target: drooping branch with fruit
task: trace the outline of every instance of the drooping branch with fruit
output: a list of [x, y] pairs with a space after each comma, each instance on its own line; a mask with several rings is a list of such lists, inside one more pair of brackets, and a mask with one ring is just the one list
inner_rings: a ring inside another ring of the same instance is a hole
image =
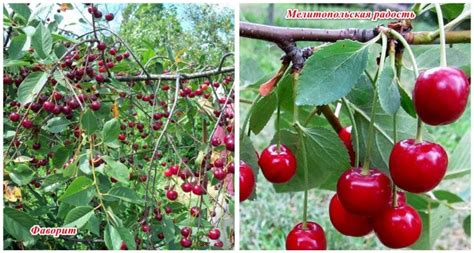
[[[220, 62], [211, 65], [183, 64], [169, 52], [169, 57], [159, 57], [133, 50], [120, 35], [107, 28], [114, 19], [113, 12], [102, 16], [105, 5], [87, 4], [83, 9], [93, 30], [76, 38], [68, 36], [56, 27], [62, 22], [61, 14], [54, 15], [54, 21], [41, 19], [31, 13], [27, 4], [11, 4], [8, 34], [4, 47], [4, 159], [4, 213], [5, 249], [178, 249], [187, 248], [206, 249], [233, 248], [233, 220], [234, 94], [232, 53], [224, 54]], [[77, 235], [62, 238], [33, 236], [30, 232], [31, 225], [46, 227], [77, 227]]]
[[[461, 177], [469, 173], [469, 168], [448, 168], [448, 154], [441, 145], [434, 142], [425, 130], [427, 126], [444, 126], [454, 122], [463, 115], [469, 101], [470, 82], [465, 70], [447, 64], [446, 44], [470, 43], [470, 31], [449, 31], [469, 16], [469, 7], [445, 26], [440, 4], [424, 5], [419, 11], [424, 12], [435, 8], [439, 29], [432, 32], [412, 32], [412, 22], [400, 21], [378, 26], [373, 29], [343, 29], [337, 30], [277, 27], [241, 22], [240, 36], [274, 43], [284, 52], [281, 67], [274, 76], [247, 86], [248, 90], [259, 91], [245, 113], [241, 131], [240, 201], [256, 199], [257, 174], [261, 171], [265, 179], [272, 183], [277, 193], [304, 192], [302, 220], [286, 236], [286, 250], [319, 250], [328, 248], [322, 225], [308, 219], [308, 191], [314, 189], [336, 191], [329, 203], [329, 218], [334, 228], [343, 235], [360, 238], [374, 231], [380, 242], [390, 248], [404, 248], [429, 249], [441, 230], [433, 225], [429, 219], [437, 219], [444, 225], [448, 220], [439, 217], [457, 208], [449, 204], [463, 202], [449, 198], [457, 194], [435, 188], [444, 180]], [[439, 66], [420, 69], [411, 46], [439, 43]], [[252, 133], [257, 136], [271, 120], [274, 115], [275, 134], [268, 147], [258, 154], [252, 143]], [[296, 45], [301, 41], [326, 42], [318, 46], [301, 48]], [[351, 125], [343, 127], [342, 118]]]

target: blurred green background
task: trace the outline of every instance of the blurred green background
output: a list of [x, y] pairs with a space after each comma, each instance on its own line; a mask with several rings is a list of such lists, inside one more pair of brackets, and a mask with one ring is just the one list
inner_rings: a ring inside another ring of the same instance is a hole
[[[240, 204], [240, 248], [245, 250], [250, 249], [284, 249], [286, 236], [293, 226], [302, 220], [303, 210], [303, 192], [277, 194], [272, 185], [259, 173], [257, 181], [257, 199], [250, 201], [246, 201]], [[385, 24], [391, 21], [381, 21], [373, 22], [365, 20], [285, 20], [286, 9], [296, 7], [302, 10], [370, 10], [392, 8], [410, 9], [410, 5], [392, 5], [388, 6], [365, 4], [357, 5], [335, 4], [242, 4], [240, 10], [240, 21], [289, 27], [301, 27], [330, 29], [349, 28], [373, 28], [378, 25]], [[275, 73], [280, 66], [280, 58], [283, 52], [274, 44], [263, 41], [244, 38], [240, 38], [240, 81], [241, 93], [240, 113], [241, 125], [250, 108], [249, 103], [256, 97], [256, 91], [245, 87], [254, 83], [269, 73]], [[374, 233], [362, 238], [344, 237], [333, 228], [328, 215], [328, 209], [329, 201], [334, 192], [313, 189], [309, 191], [308, 206], [309, 219], [318, 222], [325, 230], [328, 243], [328, 249], [386, 249], [375, 237]], [[456, 210], [435, 245], [433, 249], [470, 249], [470, 237], [466, 235], [463, 229], [463, 222], [465, 217], [470, 214], [470, 174], [456, 180], [445, 181], [436, 189], [447, 189], [459, 195], [465, 201], [462, 210]], [[470, 105], [463, 116], [457, 121], [451, 125], [439, 127], [427, 127], [428, 131], [432, 134], [434, 141], [441, 144], [449, 154], [453, 153], [462, 138], [467, 138], [469, 145], [470, 118]], [[413, 46], [420, 69], [434, 66], [439, 63], [439, 46], [431, 45]], [[460, 66], [470, 74], [470, 45], [449, 45], [448, 52], [448, 64]], [[413, 21], [414, 31], [433, 31], [437, 29], [437, 21], [434, 12], [428, 12]], [[258, 152], [268, 145], [275, 132], [273, 124], [269, 123], [266, 127], [258, 136], [252, 135], [251, 139]], [[410, 88], [413, 81], [413, 76], [409, 69], [409, 61], [405, 58], [406, 71], [402, 72], [402, 82]], [[298, 43], [298, 47], [311, 46], [320, 44], [313, 42]], [[469, 22], [461, 24], [460, 29], [470, 29]], [[461, 149], [470, 149], [470, 145], [466, 146], [463, 141]], [[349, 124], [349, 119], [341, 118], [342, 123]], [[445, 13], [445, 15], [458, 15], [455, 13]]]

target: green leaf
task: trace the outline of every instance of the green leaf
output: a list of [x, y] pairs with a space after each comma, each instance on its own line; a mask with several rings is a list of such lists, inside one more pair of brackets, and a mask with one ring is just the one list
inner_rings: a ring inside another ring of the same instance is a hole
[[59, 200], [66, 202], [69, 204], [77, 206], [84, 206], [88, 204], [95, 194], [95, 189], [91, 186], [93, 186], [93, 181], [89, 178], [84, 176], [80, 176], [75, 179], [67, 188], [65, 192], [60, 196]]
[[[249, 165], [252, 169], [255, 179], [257, 179], [257, 177], [259, 169], [257, 153], [250, 139], [247, 135], [243, 135], [240, 144], [240, 160], [244, 162]], [[250, 199], [254, 199], [256, 196], [256, 189], [257, 191], [256, 187], [254, 191], [250, 197]]]
[[19, 3], [12, 3], [8, 5], [10, 6], [10, 8], [18, 15], [19, 15], [25, 19], [26, 21], [29, 20], [30, 14], [31, 16], [31, 11], [27, 4]]
[[401, 101], [401, 105], [405, 112], [409, 115], [414, 118], [416, 118], [416, 112], [413, 101], [412, 100], [407, 91], [402, 86], [400, 82], [398, 82], [399, 93], [401, 97], [400, 96]]
[[109, 196], [128, 202], [137, 204], [141, 204], [143, 203], [142, 199], [138, 196], [136, 192], [128, 188], [117, 186], [119, 187], [115, 187], [111, 188], [107, 194]]
[[90, 232], [98, 236], [100, 236], [100, 222], [96, 215], [92, 215], [87, 223], [85, 228]]
[[296, 105], [321, 105], [330, 103], [348, 94], [363, 72], [367, 65], [368, 57], [368, 46], [371, 45], [349, 40], [341, 40], [322, 48], [317, 51], [307, 60], [301, 73], [297, 87]]
[[94, 209], [92, 207], [88, 206], [80, 206], [71, 210], [66, 216], [63, 227], [77, 227], [78, 229], [84, 226], [89, 220], [94, 213]]
[[463, 224], [463, 228], [465, 232], [468, 236], [471, 236], [471, 215], [469, 215], [464, 219]]
[[111, 250], [120, 250], [121, 245], [124, 240], [126, 244], [128, 249], [136, 249], [136, 246], [135, 241], [131, 233], [130, 234], [130, 230], [123, 227], [119, 227], [117, 228], [108, 223], [105, 228], [104, 233], [104, 240], [107, 248]]
[[103, 160], [108, 164], [105, 168], [105, 173], [110, 177], [112, 177], [117, 180], [121, 182], [128, 182], [129, 180], [129, 169], [122, 163], [113, 159], [112, 158], [107, 156], [102, 156]]
[[53, 159], [53, 165], [55, 168], [62, 169], [63, 165], [67, 162], [71, 155], [72, 151], [71, 149], [64, 146], [62, 146], [58, 148], [54, 154]]
[[443, 190], [435, 190], [437, 191], [433, 191], [434, 196], [440, 201], [445, 201], [448, 203], [455, 203], [464, 202], [464, 200], [459, 196], [451, 192]]
[[11, 42], [8, 49], [8, 58], [12, 60], [16, 60], [21, 58], [23, 56], [23, 52], [22, 50], [25, 45], [27, 38], [28, 37], [24, 34], [20, 34], [20, 35], [14, 37]]
[[[335, 190], [337, 181], [341, 174], [350, 167], [349, 160], [349, 156], [342, 142], [334, 131], [324, 128], [317, 127], [310, 129], [304, 129], [304, 135], [301, 137], [297, 134], [286, 129], [281, 131], [281, 142], [289, 147], [296, 156], [298, 162], [296, 174], [288, 183], [282, 184], [273, 184], [277, 192], [296, 192], [317, 187], [324, 189]], [[305, 145], [307, 162], [306, 163], [308, 172], [309, 182], [308, 188], [305, 186], [303, 154], [301, 145]], [[271, 143], [276, 143], [276, 135]]]
[[454, 212], [444, 205], [439, 205], [433, 209], [429, 204], [428, 209], [418, 211], [422, 219], [423, 224], [423, 228], [420, 237], [417, 241], [411, 248], [419, 250], [425, 250], [432, 249], [434, 244], [441, 234], [443, 230], [448, 224], [449, 220], [453, 213]]
[[276, 108], [277, 108], [277, 96], [275, 92], [273, 92], [268, 95], [260, 99], [254, 106], [252, 110], [252, 114], [250, 117], [249, 126], [253, 133], [256, 134], [260, 133], [267, 124]]
[[50, 32], [44, 25], [40, 23], [36, 28], [36, 30], [32, 37], [31, 44], [31, 45], [40, 58], [44, 59], [48, 58], [52, 50], [52, 37]]
[[384, 69], [383, 69], [377, 84], [379, 100], [382, 108], [386, 113], [391, 114], [395, 114], [398, 110], [400, 106], [400, 94], [398, 88], [398, 84], [393, 67], [390, 64], [390, 60], [387, 60], [384, 65]]
[[11, 208], [5, 207], [3, 211], [3, 227], [5, 231], [16, 239], [20, 241], [28, 242], [32, 242], [36, 239], [32, 236], [30, 232], [30, 228], [37, 224], [38, 224], [36, 220], [28, 214], [24, 212]]
[[116, 148], [120, 147], [118, 136], [120, 132], [120, 124], [119, 120], [114, 118], [110, 120], [105, 123], [102, 131], [103, 143], [112, 148]]
[[67, 51], [67, 49], [63, 44], [59, 44], [55, 46], [54, 51], [55, 54], [58, 59], [60, 59]]
[[42, 129], [52, 133], [55, 134], [62, 132], [69, 129], [68, 127], [71, 123], [70, 121], [63, 117], [55, 117], [50, 119], [45, 123], [47, 124], [43, 126]]
[[84, 114], [82, 117], [81, 122], [81, 126], [86, 132], [89, 135], [93, 134], [93, 133], [99, 129], [98, 120], [97, 118], [92, 110], [88, 109]]
[[471, 157], [470, 148], [471, 144], [470, 135], [470, 130], [468, 130], [463, 136], [457, 145], [453, 152], [449, 157], [448, 170], [445, 179], [452, 179], [464, 176], [470, 174], [471, 163], [470, 162]]
[[[460, 68], [469, 67], [471, 62], [470, 51], [470, 45], [455, 45], [457, 46], [447, 48], [446, 53], [448, 66], [454, 66]], [[439, 46], [431, 46], [430, 48], [421, 54], [416, 57], [417, 63], [420, 70], [423, 70], [439, 66], [440, 61]]]
[[34, 97], [38, 94], [43, 87], [47, 81], [48, 76], [46, 72], [33, 72], [28, 75], [23, 81], [20, 85], [18, 89], [17, 96], [18, 102], [20, 102], [22, 106], [23, 105], [32, 102]]
[[34, 177], [34, 171], [30, 169], [27, 165], [23, 164], [19, 165], [13, 169], [13, 171], [9, 173], [9, 175], [13, 182], [20, 186], [25, 185], [31, 182], [31, 181]]

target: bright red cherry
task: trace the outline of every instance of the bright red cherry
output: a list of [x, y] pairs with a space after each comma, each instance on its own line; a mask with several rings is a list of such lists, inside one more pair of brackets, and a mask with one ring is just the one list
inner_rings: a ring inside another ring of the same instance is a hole
[[174, 165], [169, 168], [169, 169], [172, 174], [177, 175], [179, 174], [179, 169], [180, 169], [178, 165]]
[[240, 161], [240, 167], [239, 184], [240, 188], [239, 192], [240, 198], [240, 202], [244, 201], [250, 197], [255, 188], [255, 177], [252, 169], [249, 165], [242, 161]]
[[424, 123], [431, 125], [443, 125], [452, 123], [462, 115], [466, 107], [468, 100], [470, 88], [470, 84], [468, 79], [462, 70], [451, 67], [436, 67], [423, 72], [419, 75], [416, 81], [413, 92], [413, 100], [417, 114]]
[[338, 198], [346, 210], [354, 214], [366, 216], [372, 216], [376, 215], [385, 209], [391, 197], [391, 183], [389, 178], [383, 173], [377, 169], [373, 168], [369, 170], [367, 175], [362, 175], [362, 168], [351, 168], [342, 174], [338, 181], [337, 188], [337, 192]]
[[125, 134], [121, 133], [118, 135], [118, 139], [121, 141], [125, 141], [126, 137]]
[[18, 113], [14, 112], [13, 112], [9, 115], [9, 119], [13, 122], [18, 122], [20, 119], [20, 115]]
[[220, 236], [220, 230], [218, 228], [214, 228], [210, 230], [209, 229], [208, 236], [209, 238], [213, 240], [217, 240]]
[[415, 243], [418, 239], [422, 230], [422, 221], [417, 211], [408, 205], [404, 205], [394, 208], [388, 209], [374, 219], [374, 231], [381, 242], [386, 246], [392, 248], [402, 248], [407, 247]]
[[191, 183], [187, 182], [186, 182], [182, 184], [181, 187], [184, 192], [191, 192], [193, 187], [193, 185]]
[[211, 137], [211, 145], [214, 146], [219, 146], [221, 144], [221, 140], [217, 137], [213, 137], [212, 139]]
[[192, 240], [186, 237], [183, 237], [180, 242], [181, 246], [185, 248], [188, 248], [192, 246]]
[[101, 51], [105, 50], [106, 48], [106, 44], [103, 42], [99, 42], [98, 46], [97, 44], [97, 49]]
[[90, 103], [90, 108], [95, 111], [99, 110], [101, 107], [101, 103], [98, 101], [92, 101], [91, 105]]
[[190, 234], [191, 236], [192, 230], [190, 227], [184, 227], [181, 229], [181, 233], [183, 237], [188, 237]]
[[351, 166], [354, 166], [355, 158], [355, 154], [352, 143], [352, 138], [351, 134], [352, 126], [347, 126], [349, 127], [342, 128], [339, 132], [338, 134], [340, 139], [342, 140], [345, 146], [349, 153]]
[[198, 196], [203, 194], [204, 193], [204, 189], [203, 188], [200, 184], [197, 184], [193, 186], [192, 192], [196, 195], [198, 195]]
[[295, 175], [296, 171], [297, 162], [295, 157], [292, 152], [289, 148], [282, 144], [281, 143], [279, 152], [276, 144], [273, 144], [263, 150], [258, 161], [258, 163], [261, 168], [264, 175], [267, 180], [273, 183], [285, 183], [291, 180], [291, 178]]
[[370, 217], [357, 215], [349, 212], [343, 207], [336, 193], [332, 198], [330, 202], [329, 209], [329, 214], [331, 222], [336, 229], [338, 231], [342, 234], [349, 236], [359, 237], [364, 236], [368, 234], [373, 230], [373, 226], [372, 221]]
[[221, 248], [223, 247], [223, 242], [220, 240], [219, 240], [214, 243], [214, 247]]
[[171, 177], [173, 174], [170, 169], [166, 169], [164, 172], [164, 176], [167, 177]]
[[178, 195], [178, 193], [177, 192], [173, 190], [168, 190], [170, 191], [167, 191], [166, 195], [169, 200], [173, 201], [177, 199]]
[[407, 139], [399, 142], [393, 147], [389, 161], [390, 172], [393, 182], [402, 189], [414, 193], [420, 193], [429, 191], [436, 187], [440, 182], [446, 173], [448, 162], [448, 157], [443, 147], [437, 144], [426, 141], [423, 141], [418, 143], [413, 139]]
[[303, 223], [298, 224], [291, 230], [286, 239], [286, 250], [326, 250], [326, 240], [324, 231], [322, 227], [317, 223], [308, 221], [306, 224], [308, 226], [305, 228], [303, 228]]

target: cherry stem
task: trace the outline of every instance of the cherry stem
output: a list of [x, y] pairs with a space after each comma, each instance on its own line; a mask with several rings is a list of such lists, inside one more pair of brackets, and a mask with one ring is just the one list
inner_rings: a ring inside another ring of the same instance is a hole
[[442, 11], [441, 7], [439, 3], [434, 3], [437, 15], [439, 29], [440, 47], [440, 66], [444, 67], [447, 66], [446, 49], [446, 41], [445, 36], [444, 23]]
[[[294, 79], [293, 77], [294, 84], [293, 82], [293, 96], [294, 102], [296, 99], [296, 93], [299, 77], [299, 72], [294, 72], [293, 75]], [[294, 105], [293, 120], [294, 125], [295, 124], [298, 122], [298, 107], [295, 103]]]
[[280, 129], [280, 98], [278, 94], [277, 95], [277, 114], [276, 123], [277, 141], [277, 152], [280, 153], [281, 138]]
[[394, 30], [393, 29], [383, 28], [382, 31], [388, 33], [402, 43], [403, 47], [407, 50], [408, 54], [409, 54], [410, 60], [412, 63], [413, 70], [415, 79], [416, 80], [419, 74], [418, 68], [417, 66], [416, 59], [412, 50], [409, 44], [401, 34]]
[[419, 143], [422, 142], [423, 138], [422, 140], [422, 126], [423, 124], [420, 118], [418, 116], [417, 123], [416, 136], [415, 143]]
[[352, 125], [351, 138], [354, 137], [355, 146], [354, 149], [355, 147], [354, 153], [355, 151], [355, 161], [354, 165], [357, 166], [358, 166], [360, 162], [359, 153], [360, 153], [359, 146], [359, 138], [357, 126], [353, 113], [348, 104], [345, 98], [342, 98], [342, 103], [346, 109], [349, 115], [350, 120]]
[[303, 164], [304, 172], [305, 185], [304, 198], [303, 219], [303, 224], [302, 226], [304, 230], [307, 228], [307, 215], [308, 195], [309, 180], [308, 176], [307, 159], [307, 155], [306, 146], [304, 140], [305, 136], [304, 135], [303, 127], [297, 122], [295, 125], [299, 135], [300, 143], [302, 151]]
[[398, 201], [397, 186], [394, 184], [392, 184], [392, 207], [394, 208], [398, 207]]
[[371, 111], [371, 116], [369, 128], [368, 133], [368, 138], [366, 150], [363, 167], [361, 173], [363, 175], [367, 175], [369, 171], [370, 165], [370, 155], [373, 141], [375, 133], [374, 134], [375, 115], [375, 111], [378, 99], [377, 90], [377, 83], [384, 67], [385, 60], [386, 56], [387, 46], [387, 36], [382, 32], [382, 45], [381, 54], [380, 58], [378, 71], [373, 83], [373, 99]]

